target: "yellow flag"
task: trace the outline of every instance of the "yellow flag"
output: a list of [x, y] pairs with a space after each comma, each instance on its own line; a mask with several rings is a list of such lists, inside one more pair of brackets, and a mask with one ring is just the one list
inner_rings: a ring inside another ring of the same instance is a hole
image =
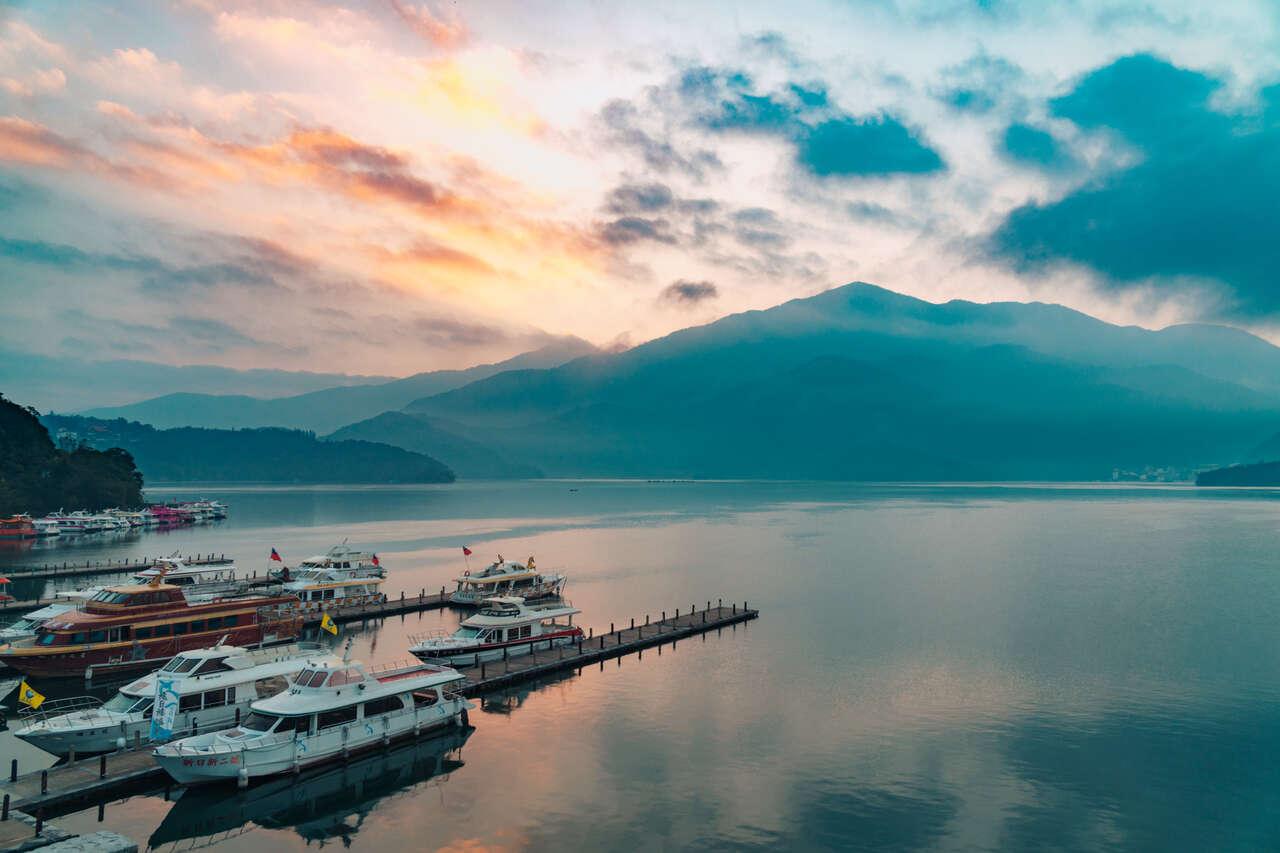
[[27, 685], [25, 678], [21, 683], [19, 690], [19, 700], [21, 704], [26, 705], [34, 710], [38, 709], [45, 699], [45, 697]]
[[338, 626], [331, 618], [328, 613], [323, 613], [320, 625], [321, 629], [330, 633], [335, 636], [337, 636], [339, 632]]

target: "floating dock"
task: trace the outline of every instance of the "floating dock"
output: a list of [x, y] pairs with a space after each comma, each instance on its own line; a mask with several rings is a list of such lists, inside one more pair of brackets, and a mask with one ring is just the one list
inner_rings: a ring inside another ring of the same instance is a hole
[[[657, 619], [632, 620], [628, 625], [611, 625], [609, 632], [594, 632], [575, 645], [549, 648], [535, 640], [533, 653], [456, 668], [467, 677], [459, 691], [471, 698], [498, 691], [518, 683], [582, 669], [618, 657], [669, 644], [674, 648], [679, 640], [733, 626], [759, 617], [758, 611], [743, 605], [706, 602], [702, 607], [691, 605], [688, 609], [662, 613]], [[6, 810], [19, 808], [34, 815], [75, 804], [103, 800], [131, 791], [165, 783], [168, 777], [152, 759], [149, 745], [76, 761], [42, 771], [20, 774], [16, 760], [12, 761], [0, 787]]]
[[[82, 563], [46, 563], [39, 566], [16, 566], [4, 568], [2, 573], [14, 580], [29, 580], [104, 574], [135, 572], [155, 567], [159, 558], [144, 557], [113, 560], [86, 561]], [[214, 566], [231, 564], [233, 560], [226, 558], [224, 554], [210, 554], [184, 557], [179, 557], [187, 566]]]

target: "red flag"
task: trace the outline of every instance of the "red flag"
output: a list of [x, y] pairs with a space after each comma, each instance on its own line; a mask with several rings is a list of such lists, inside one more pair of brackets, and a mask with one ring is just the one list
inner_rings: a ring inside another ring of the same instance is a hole
[[472, 553], [471, 549], [465, 546], [464, 545], [462, 549], [465, 556], [470, 556]]
[[376, 553], [372, 555], [372, 561], [371, 559], [372, 564], [376, 567], [380, 567], [380, 561]]
[[274, 546], [271, 550], [270, 559], [272, 561], [283, 562], [281, 557], [278, 553]]

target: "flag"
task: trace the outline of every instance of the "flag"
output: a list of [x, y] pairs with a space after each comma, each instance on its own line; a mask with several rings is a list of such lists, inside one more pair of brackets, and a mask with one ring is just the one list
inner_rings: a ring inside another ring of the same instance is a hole
[[45, 700], [45, 697], [30, 687], [24, 679], [20, 685], [19, 694], [19, 702], [36, 711]]
[[465, 556], [470, 556], [473, 552], [467, 546], [463, 546], [462, 550]]
[[281, 557], [278, 553], [274, 546], [271, 550], [270, 559], [272, 561], [283, 562]]
[[323, 613], [320, 625], [321, 629], [330, 633], [335, 636], [337, 636], [339, 632], [338, 626], [331, 618], [328, 613]]
[[380, 567], [380, 561], [376, 553], [372, 555], [372, 561], [371, 559], [372, 564], [376, 567]]

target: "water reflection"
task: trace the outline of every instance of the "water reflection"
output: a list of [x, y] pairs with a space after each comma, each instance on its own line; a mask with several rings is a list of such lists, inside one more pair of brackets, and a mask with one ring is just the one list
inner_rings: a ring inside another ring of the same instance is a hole
[[348, 848], [379, 805], [387, 799], [419, 792], [423, 783], [441, 784], [464, 765], [460, 752], [474, 729], [466, 729], [359, 758], [349, 763], [271, 779], [243, 791], [234, 791], [223, 785], [178, 789], [179, 798], [148, 840], [148, 849], [157, 850], [170, 846], [184, 850], [214, 845], [257, 827], [276, 830], [291, 830], [307, 842], [323, 843], [336, 839]]

